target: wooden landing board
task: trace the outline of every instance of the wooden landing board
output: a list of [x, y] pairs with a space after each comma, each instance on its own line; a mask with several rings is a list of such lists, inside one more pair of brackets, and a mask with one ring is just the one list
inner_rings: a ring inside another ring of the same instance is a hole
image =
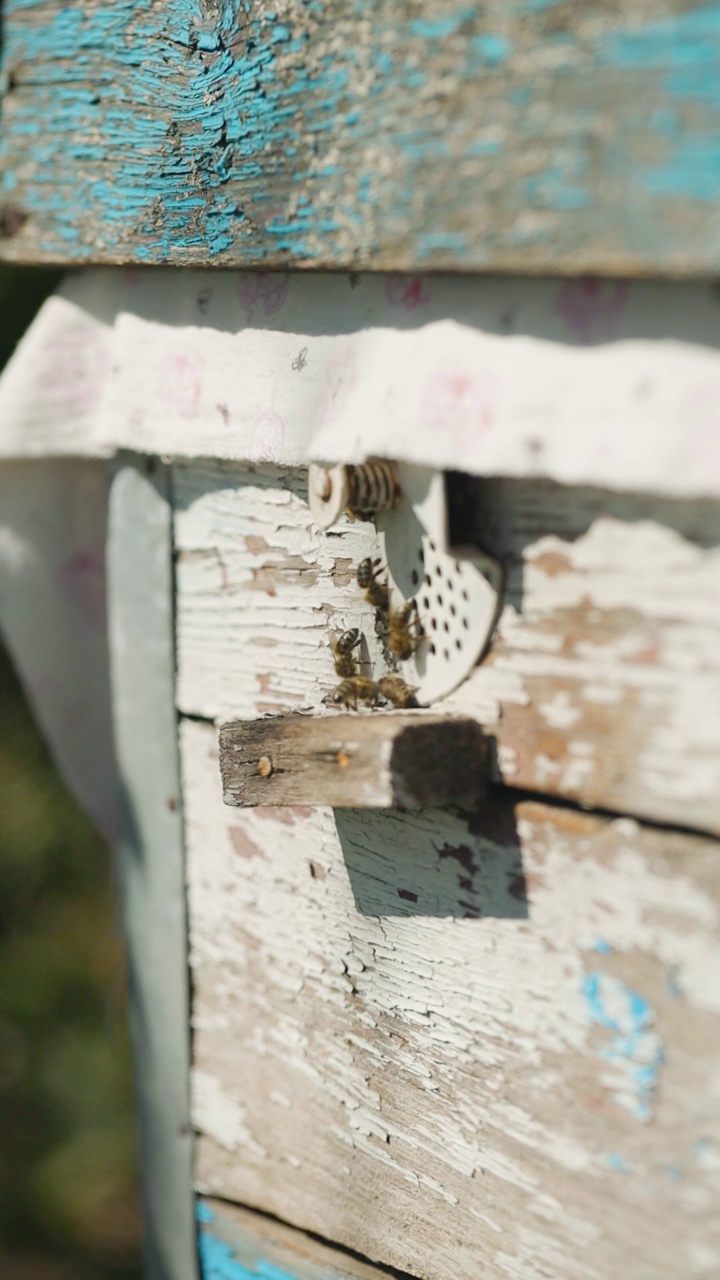
[[[671, 501], [528, 481], [485, 482], [475, 490], [480, 546], [504, 565], [506, 580], [503, 611], [488, 655], [455, 695], [431, 708], [474, 716], [497, 741], [497, 777], [509, 785], [608, 809], [720, 832], [720, 506], [710, 502]], [[374, 551], [372, 524], [343, 524], [324, 536], [317, 533], [305, 501], [305, 471], [195, 463], [173, 468], [177, 565], [178, 704], [181, 712], [226, 721], [294, 711], [323, 711], [322, 699], [337, 682], [328, 645], [330, 629], [361, 627], [379, 670], [373, 611], [364, 602], [353, 578], [360, 559]]]
[[606, 0], [588, 7], [559, 0], [490, 0], [484, 5], [437, 0], [290, 0], [282, 5], [221, 0], [92, 0], [75, 8], [55, 0], [5, 0], [4, 13], [3, 197], [0, 234], [7, 259], [70, 263], [95, 262], [298, 266], [624, 273], [716, 273], [720, 264], [718, 220], [720, 124], [720, 4], [713, 0]]
[[270, 1280], [383, 1280], [386, 1271], [359, 1261], [337, 1249], [325, 1245], [299, 1231], [250, 1211], [221, 1201], [203, 1197], [198, 1201], [199, 1249], [202, 1280]]
[[709, 1280], [720, 1272], [720, 1113], [717, 1095], [720, 1046], [720, 846], [714, 841], [534, 803], [499, 800], [480, 814], [343, 812], [308, 808], [233, 810], [221, 804], [215, 729], [187, 720], [181, 730], [188, 866], [193, 1004], [193, 1122], [197, 1132], [196, 1184], [202, 1192], [256, 1207], [424, 1280], [618, 1280]]
[[319, 804], [340, 808], [416, 808], [451, 805], [475, 808], [484, 795], [489, 762], [489, 742], [475, 721], [420, 712], [402, 714], [392, 710], [378, 710], [365, 715], [313, 716], [278, 716], [231, 723], [220, 728], [220, 760], [224, 803], [236, 806]]

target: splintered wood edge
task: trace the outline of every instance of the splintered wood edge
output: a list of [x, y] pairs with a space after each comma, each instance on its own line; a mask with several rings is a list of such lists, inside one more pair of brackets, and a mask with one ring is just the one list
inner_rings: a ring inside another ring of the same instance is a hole
[[489, 768], [489, 741], [479, 724], [473, 719], [412, 713], [384, 713], [311, 717], [292, 715], [228, 723], [219, 730], [220, 765], [224, 803], [231, 806], [328, 805], [337, 808], [417, 808], [449, 804], [474, 808], [484, 794]]

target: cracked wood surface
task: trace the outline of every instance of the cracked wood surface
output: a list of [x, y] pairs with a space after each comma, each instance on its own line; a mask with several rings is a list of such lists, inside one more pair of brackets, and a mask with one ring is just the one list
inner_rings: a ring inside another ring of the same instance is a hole
[[282, 0], [274, 4], [215, 0], [95, 0], [73, 7], [56, 0], [4, 0], [3, 200], [0, 206], [0, 244], [7, 259], [66, 263], [103, 262], [331, 267], [625, 273], [716, 273], [720, 264], [718, 196], [720, 5], [712, 0], [601, 0], [592, 6], [545, 0], [495, 0], [466, 6], [446, 0]]
[[[432, 708], [474, 716], [497, 741], [496, 777], [510, 785], [594, 806], [715, 832], [720, 829], [720, 507], [709, 501], [690, 502], [515, 480], [475, 482], [470, 497], [460, 484], [451, 500], [485, 551], [502, 562], [506, 577], [504, 605], [488, 654], [456, 694]], [[173, 467], [177, 570], [178, 707], [183, 712], [223, 721], [301, 710], [323, 712], [322, 699], [336, 682], [328, 642], [329, 630], [358, 626], [365, 632], [377, 675], [379, 661], [372, 614], [354, 583], [355, 567], [374, 548], [372, 524], [347, 522], [325, 536], [316, 532], [305, 501], [305, 471], [198, 462]]]
[[214, 726], [187, 720], [181, 723], [194, 1003], [193, 1121], [197, 1131], [196, 1186], [205, 1193], [253, 1206], [426, 1280], [613, 1280], [628, 1273], [635, 1280], [710, 1280], [720, 1271], [720, 1120], [716, 1087], [720, 1065], [720, 887], [716, 841], [497, 795], [479, 814], [336, 811], [308, 806], [243, 810], [222, 806]]

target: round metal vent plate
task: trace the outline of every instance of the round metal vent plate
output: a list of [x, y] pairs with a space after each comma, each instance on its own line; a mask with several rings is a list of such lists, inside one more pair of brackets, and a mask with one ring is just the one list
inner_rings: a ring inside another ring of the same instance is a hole
[[378, 515], [377, 525], [381, 536], [381, 551], [388, 565], [393, 610], [414, 599], [422, 635], [413, 658], [399, 665], [400, 673], [408, 684], [417, 686], [417, 699], [425, 705], [447, 695], [460, 685], [475, 667], [491, 635], [498, 609], [501, 578], [498, 564], [471, 549], [447, 549], [447, 515], [443, 473], [407, 464], [397, 465], [403, 498], [395, 509]]

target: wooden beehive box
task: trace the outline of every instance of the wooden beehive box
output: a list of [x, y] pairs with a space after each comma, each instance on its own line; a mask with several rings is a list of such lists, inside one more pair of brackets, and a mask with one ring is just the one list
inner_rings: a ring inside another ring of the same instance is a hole
[[[46, 0], [6, 0], [2, 242], [5, 259], [92, 266], [47, 306], [0, 384], [0, 454], [24, 461], [21, 487], [0, 467], [9, 527], [24, 531], [30, 492], [38, 507], [106, 539], [113, 738], [103, 720], [104, 630], [95, 642], [97, 684], [77, 657], [72, 705], [88, 727], [73, 780], [91, 802], [115, 752], [123, 813], [119, 847], [129, 948], [152, 1280], [418, 1277], [424, 1280], [708, 1280], [720, 1273], [720, 589], [719, 139], [720, 6], [660, 0], [617, 5], [408, 3], [91, 3], [78, 10]], [[419, 709], [336, 713], [324, 700], [335, 682], [329, 635], [352, 625], [365, 632], [372, 675], [382, 647], [355, 572], [379, 551], [375, 521], [344, 516], [323, 531], [308, 505], [308, 461], [358, 465], [374, 455], [444, 477], [452, 547], [480, 552], [499, 568], [498, 610], [476, 666], [449, 695]], [[18, 589], [0, 596], [0, 616], [29, 679], [31, 659]], [[51, 532], [37, 535], [33, 573], [53, 551]]]

